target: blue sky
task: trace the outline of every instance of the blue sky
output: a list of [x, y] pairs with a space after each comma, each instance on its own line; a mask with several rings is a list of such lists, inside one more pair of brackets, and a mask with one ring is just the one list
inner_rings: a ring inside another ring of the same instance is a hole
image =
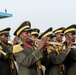
[[11, 33], [10, 31], [12, 38], [13, 36], [14, 31], [17, 29], [17, 28], [23, 21], [28, 20], [31, 22], [32, 28], [36, 28], [36, 27], [40, 29], [41, 33], [42, 32], [46, 30], [50, 27], [53, 27], [53, 31], [55, 29], [64, 26], [62, 27], [66, 27], [72, 24], [76, 24], [76, 0], [0, 0], [0, 11], [4, 12], [5, 9], [7, 9], [7, 12], [13, 14], [13, 17], [5, 19], [1, 19], [0, 22], [0, 30], [5, 28], [7, 27], [11, 27]]

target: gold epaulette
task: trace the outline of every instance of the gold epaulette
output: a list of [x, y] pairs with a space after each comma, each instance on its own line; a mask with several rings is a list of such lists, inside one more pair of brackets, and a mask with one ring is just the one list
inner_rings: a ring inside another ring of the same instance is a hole
[[14, 45], [13, 48], [13, 53], [16, 53], [22, 51], [23, 49], [21, 45], [22, 44], [16, 44], [18, 45]]

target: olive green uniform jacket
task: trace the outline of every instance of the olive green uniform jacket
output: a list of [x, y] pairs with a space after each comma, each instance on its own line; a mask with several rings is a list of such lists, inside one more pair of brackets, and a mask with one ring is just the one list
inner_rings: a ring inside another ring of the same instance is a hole
[[19, 75], [40, 75], [38, 74], [39, 72], [37, 71], [37, 67], [36, 62], [40, 59], [42, 58], [42, 53], [38, 50], [34, 50], [31, 48], [22, 44], [23, 45], [17, 44], [19, 45], [15, 45], [13, 48], [13, 52], [15, 56], [18, 66], [18, 69]]
[[11, 65], [9, 61], [10, 61], [10, 58], [9, 58], [12, 53], [7, 46], [0, 42], [0, 50], [1, 50], [9, 55], [7, 56], [2, 53], [0, 55], [0, 75], [13, 75], [11, 73], [11, 69], [10, 65]]
[[76, 75], [76, 49], [74, 49], [72, 48], [69, 54], [65, 60], [64, 62], [65, 66], [65, 70], [64, 75]]
[[70, 51], [66, 58], [63, 62], [65, 66], [65, 67], [63, 75], [76, 75], [76, 45], [75, 48], [71, 48], [71, 45], [70, 48], [67, 44], [66, 40], [64, 43], [66, 49], [67, 48], [69, 47]]
[[46, 68], [45, 75], [61, 75], [62, 71], [62, 68], [64, 68], [64, 66], [61, 67], [61, 65], [64, 63], [62, 63], [66, 58], [70, 50], [61, 50], [59, 53], [59, 54], [55, 51], [53, 51], [45, 57], [43, 61], [43, 66], [44, 64]]

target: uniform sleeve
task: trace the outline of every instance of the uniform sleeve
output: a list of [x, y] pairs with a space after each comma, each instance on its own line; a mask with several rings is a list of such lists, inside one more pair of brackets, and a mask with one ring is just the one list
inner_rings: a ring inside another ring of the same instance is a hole
[[4, 58], [4, 56], [1, 52], [0, 54], [0, 59], [3, 58]]
[[28, 55], [26, 51], [24, 53], [24, 49], [23, 51], [22, 47], [20, 51], [19, 48], [20, 49], [18, 46], [19, 49], [18, 48], [19, 51], [15, 52], [14, 53], [17, 63], [24, 66], [29, 67], [35, 63], [40, 59], [42, 58], [42, 53], [38, 50], [33, 51], [32, 53]]
[[72, 48], [71, 47], [70, 56], [73, 60], [76, 60], [76, 49]]
[[48, 56], [48, 60], [49, 60], [54, 64], [59, 64], [63, 62], [67, 56], [70, 50], [68, 48], [67, 50], [63, 50], [59, 52], [59, 54], [56, 53], [56, 51], [52, 53], [51, 52]]

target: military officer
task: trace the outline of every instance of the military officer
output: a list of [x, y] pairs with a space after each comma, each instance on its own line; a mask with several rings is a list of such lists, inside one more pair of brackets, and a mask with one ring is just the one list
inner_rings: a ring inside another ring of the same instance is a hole
[[[36, 39], [38, 39], [39, 33], [41, 31], [37, 28], [33, 28], [31, 32], [32, 45], [35, 45], [35, 48], [37, 48], [38, 46], [37, 46], [38, 45], [37, 43], [39, 42], [36, 41]], [[34, 40], [35, 40], [35, 41]]]
[[31, 38], [35, 39], [38, 38], [40, 31], [38, 28], [33, 28], [31, 34]]
[[0, 35], [1, 42], [2, 42], [8, 46], [8, 49], [9, 47], [11, 51], [12, 49], [12, 44], [7, 42], [10, 40], [10, 33], [9, 33], [11, 29], [9, 26], [8, 28], [6, 28], [0, 31], [1, 32]]
[[75, 41], [75, 37], [76, 33], [75, 35], [76, 29], [76, 24], [73, 24], [69, 26], [62, 32], [65, 34], [66, 41], [65, 39], [64, 46], [65, 49], [70, 48], [70, 51], [67, 57], [63, 63], [65, 64], [65, 70], [64, 75], [76, 75], [76, 44], [74, 48], [71, 47], [75, 44], [73, 44]]
[[39, 60], [43, 58], [43, 57], [42, 53], [41, 53], [45, 45], [45, 43], [47, 39], [46, 38], [42, 39], [41, 40], [38, 45], [38, 48], [36, 50], [33, 48], [34, 47], [30, 45], [31, 41], [30, 37], [31, 39], [31, 23], [28, 21], [24, 21], [17, 29], [14, 33], [14, 35], [20, 37], [22, 42], [23, 43], [18, 44], [13, 46], [13, 52], [15, 56], [18, 66], [18, 69], [19, 75], [25, 75], [23, 74], [28, 75], [41, 75], [40, 71], [37, 69], [39, 66], [37, 62]]
[[[1, 52], [1, 54], [0, 54], [0, 75], [11, 75], [12, 74], [11, 71], [12, 71], [12, 68], [11, 68], [10, 57], [12, 53], [11, 47], [9, 46], [10, 44], [9, 45], [7, 41], [8, 41], [9, 31], [10, 31], [10, 28], [5, 28], [6, 29], [0, 30], [0, 41], [2, 41], [0, 42], [0, 48], [2, 48], [0, 50], [3, 51], [3, 52]], [[6, 44], [8, 44], [8, 46]], [[4, 53], [3, 53], [4, 52]]]
[[66, 28], [63, 27], [61, 27], [53, 31], [54, 35], [55, 33], [56, 40], [54, 41], [62, 43], [63, 41], [63, 35], [65, 35], [61, 32]]
[[[53, 45], [49, 45], [48, 43], [48, 48], [47, 49], [45, 48], [43, 52], [44, 52], [44, 56], [45, 56], [42, 60], [42, 64], [45, 66], [46, 70], [45, 71], [45, 75], [56, 75], [60, 74], [59, 71], [60, 73], [58, 65], [56, 66], [54, 65], [52, 61], [49, 60], [48, 56], [53, 53], [54, 49]], [[46, 42], [50, 41], [48, 42], [54, 42], [53, 38], [54, 36], [52, 32], [52, 27], [49, 28], [43, 33], [39, 36], [39, 39], [46, 37], [48, 37], [48, 41]], [[56, 54], [55, 51], [54, 53]], [[49, 48], [50, 46], [50, 50]]]
[[[31, 32], [31, 38], [34, 39], [38, 39], [38, 38], [40, 31], [38, 28], [33, 28]], [[41, 73], [42, 71], [42, 75], [45, 73], [45, 68], [41, 63], [41, 61], [38, 61], [38, 64], [40, 62], [42, 68]], [[38, 42], [36, 41], [33, 42], [35, 43], [31, 43], [35, 46], [36, 50], [38, 46]]]
[[[46, 68], [46, 70], [45, 70], [45, 75], [60, 75], [61, 74], [61, 68], [60, 65], [65, 59], [66, 57], [68, 52], [68, 50], [65, 51], [65, 50], [63, 50], [61, 49], [61, 51], [60, 52], [58, 52], [58, 48], [56, 48], [53, 46], [53, 43], [56, 43], [54, 42], [53, 37], [54, 37], [53, 33], [52, 33], [52, 28], [51, 27], [45, 31], [45, 32], [39, 36], [39, 39], [44, 37], [48, 37], [48, 40], [49, 42], [52, 42], [52, 44], [49, 46], [49, 47], [47, 47], [47, 51], [45, 52], [45, 50], [44, 50], [45, 53], [44, 53], [45, 54], [45, 58], [44, 59], [42, 59], [42, 64], [45, 65]], [[49, 38], [50, 38], [50, 39]], [[51, 47], [50, 46], [51, 46]], [[50, 48], [49, 48], [50, 47]]]

